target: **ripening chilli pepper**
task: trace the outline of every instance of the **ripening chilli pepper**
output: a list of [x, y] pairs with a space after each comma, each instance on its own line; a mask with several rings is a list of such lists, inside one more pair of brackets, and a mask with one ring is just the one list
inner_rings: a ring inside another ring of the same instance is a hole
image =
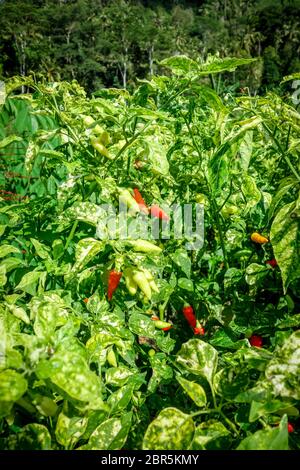
[[133, 280], [145, 295], [148, 300], [150, 300], [152, 295], [151, 288], [147, 279], [145, 275], [142, 271], [137, 271], [139, 270], [135, 271], [134, 270], [132, 277]]
[[196, 324], [197, 322], [196, 317], [193, 310], [192, 306], [188, 305], [187, 305], [183, 307], [183, 313], [186, 319], [189, 324], [193, 329], [196, 328]]
[[169, 331], [172, 327], [172, 325], [170, 325], [164, 328], [161, 329], [164, 331]]
[[266, 264], [270, 265], [271, 267], [275, 268], [278, 264], [276, 260], [277, 259], [272, 259], [267, 261], [266, 260]]
[[256, 232], [255, 232], [251, 234], [251, 240], [256, 243], [260, 244], [264, 244], [268, 242], [269, 242], [268, 238], [267, 238]]
[[154, 205], [150, 207], [150, 213], [152, 217], [161, 219], [162, 220], [168, 220], [170, 219], [169, 215], [164, 212], [158, 205]]
[[138, 239], [134, 240], [128, 240], [128, 242], [127, 243], [131, 245], [134, 250], [135, 251], [147, 253], [159, 254], [162, 250], [160, 247], [146, 240]]
[[183, 313], [187, 321], [192, 328], [195, 335], [203, 335], [205, 334], [205, 330], [196, 318], [192, 306], [188, 305], [187, 305], [183, 307]]
[[106, 358], [108, 363], [113, 367], [118, 367], [118, 362], [117, 364], [116, 356], [112, 347], [107, 351], [107, 354]]
[[149, 211], [149, 210], [141, 194], [137, 188], [134, 188], [133, 190], [134, 194], [134, 198], [139, 205], [141, 211], [148, 215]]
[[126, 286], [128, 290], [131, 295], [135, 295], [137, 291], [137, 285], [135, 281], [134, 281], [132, 277], [133, 275], [133, 269], [131, 268], [126, 268], [124, 272]]
[[164, 321], [158, 320], [153, 320], [154, 322], [155, 327], [162, 330], [167, 331], [173, 326], [169, 323]]
[[109, 272], [108, 283], [108, 299], [111, 300], [114, 292], [117, 288], [119, 284], [120, 280], [122, 276], [122, 272], [118, 272], [114, 270], [113, 270]]
[[91, 144], [93, 147], [98, 152], [103, 156], [109, 159], [113, 159], [114, 157], [115, 156], [111, 155], [107, 149], [103, 144], [100, 137], [96, 138], [93, 137], [91, 140]]
[[119, 194], [119, 201], [127, 207], [129, 211], [129, 214], [133, 215], [139, 212], [140, 212], [140, 208], [138, 204], [134, 198], [127, 189], [121, 188], [120, 187]]
[[203, 327], [199, 324], [199, 326], [195, 327], [193, 330], [195, 335], [204, 335], [205, 333], [205, 331]]

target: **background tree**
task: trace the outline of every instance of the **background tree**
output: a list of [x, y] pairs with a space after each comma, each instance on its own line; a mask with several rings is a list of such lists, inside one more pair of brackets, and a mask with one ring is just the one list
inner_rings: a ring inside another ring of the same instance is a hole
[[277, 85], [282, 76], [300, 70], [300, 0], [207, 0], [203, 1], [189, 0], [167, 1], [163, 0], [0, 0], [0, 73], [3, 78], [17, 74], [41, 73], [49, 80], [76, 80], [91, 92], [103, 86], [129, 87], [137, 77], [141, 78], [150, 76], [159, 71], [159, 60], [178, 53], [205, 60], [209, 54], [220, 54], [218, 56], [261, 57], [252, 67], [238, 69], [237, 73], [221, 75], [217, 90], [249, 86], [253, 92]]

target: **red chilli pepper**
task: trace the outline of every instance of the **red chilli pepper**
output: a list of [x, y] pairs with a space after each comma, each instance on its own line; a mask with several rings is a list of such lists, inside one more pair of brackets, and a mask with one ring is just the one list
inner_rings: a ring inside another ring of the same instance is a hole
[[263, 344], [263, 338], [261, 336], [257, 335], [252, 335], [249, 339], [250, 345], [256, 347], [261, 348]]
[[201, 326], [199, 327], [195, 327], [194, 330], [194, 334], [197, 335], [204, 335], [205, 333], [205, 331], [203, 327]]
[[183, 313], [186, 319], [189, 324], [193, 329], [196, 328], [196, 324], [197, 322], [196, 317], [193, 310], [192, 306], [184, 306], [183, 309]]
[[290, 423], [288, 421], [288, 427], [287, 425], [288, 429], [288, 433], [290, 433], [294, 432], [294, 426]]
[[168, 331], [173, 327], [171, 325], [167, 327], [162, 329], [164, 331]]
[[271, 267], [275, 268], [278, 264], [276, 260], [277, 259], [272, 259], [267, 261], [266, 260], [266, 264], [270, 265]]
[[119, 284], [120, 280], [122, 276], [122, 272], [118, 272], [114, 270], [113, 270], [109, 272], [108, 285], [108, 299], [111, 300], [114, 292], [117, 288]]
[[136, 202], [139, 204], [140, 210], [146, 214], [150, 213], [149, 212], [149, 210], [141, 194], [137, 188], [135, 188], [133, 189], [134, 195], [135, 196], [133, 196]]
[[154, 205], [150, 207], [150, 212], [152, 217], [161, 219], [162, 220], [170, 220], [170, 218], [158, 205]]

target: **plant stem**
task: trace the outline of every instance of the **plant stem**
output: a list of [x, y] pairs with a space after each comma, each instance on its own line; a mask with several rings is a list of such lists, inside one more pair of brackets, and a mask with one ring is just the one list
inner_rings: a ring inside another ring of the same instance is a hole
[[278, 140], [273, 134], [265, 123], [262, 123], [262, 124], [264, 128], [275, 143], [284, 159], [292, 172], [298, 181], [299, 183], [300, 181], [300, 176], [297, 171], [292, 164], [289, 158], [286, 154], [286, 153], [281, 146], [281, 145]]
[[[224, 239], [220, 222], [220, 219], [219, 210], [216, 204], [215, 200], [213, 196], [211, 196], [211, 192], [209, 187], [209, 183], [205, 174], [204, 173], [205, 180], [207, 185], [209, 189], [208, 197], [212, 208], [213, 214], [215, 219], [220, 240], [224, 261], [225, 268], [228, 269], [229, 265], [227, 255]], [[188, 129], [188, 131], [193, 142], [193, 144], [201, 160], [201, 153], [197, 143], [195, 140], [193, 133], [191, 131], [190, 124], [182, 113], [180, 113], [184, 120]]]
[[66, 251], [69, 245], [73, 238], [75, 232], [78, 225], [78, 220], [75, 220], [73, 224], [72, 228], [68, 237], [66, 241], [65, 247], [64, 250]]
[[220, 414], [224, 420], [237, 436], [239, 433], [238, 429], [236, 427], [233, 422], [228, 419], [224, 413], [220, 410], [219, 411]]

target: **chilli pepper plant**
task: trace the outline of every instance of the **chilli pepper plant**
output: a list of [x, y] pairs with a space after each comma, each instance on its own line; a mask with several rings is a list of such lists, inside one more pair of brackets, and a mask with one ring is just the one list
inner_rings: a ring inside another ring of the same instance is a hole
[[[15, 78], [6, 82], [6, 99], [0, 106], [0, 158], [1, 162], [0, 227], [0, 449], [12, 449], [299, 449], [300, 347], [300, 201], [299, 114], [288, 94], [289, 76], [281, 85], [284, 98], [271, 92], [264, 96], [220, 96], [209, 85], [208, 75], [228, 73], [252, 59], [211, 58], [206, 64], [178, 55], [160, 63], [166, 75], [139, 81], [134, 91], [102, 89], [89, 98], [77, 83], [36, 81], [32, 78]], [[175, 219], [171, 207], [199, 204], [204, 212], [204, 238], [190, 250], [190, 235], [174, 236]], [[157, 237], [120, 237], [112, 222], [120, 219], [119, 205], [126, 208], [131, 228], [146, 219], [157, 225]], [[107, 205], [117, 214], [107, 223]]]

